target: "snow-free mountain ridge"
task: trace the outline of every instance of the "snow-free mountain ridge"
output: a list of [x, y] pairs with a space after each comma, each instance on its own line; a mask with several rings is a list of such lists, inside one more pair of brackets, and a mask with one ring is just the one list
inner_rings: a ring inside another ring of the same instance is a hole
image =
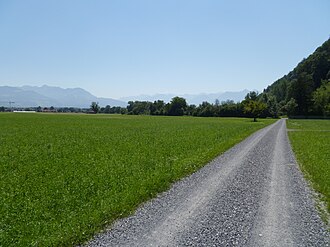
[[0, 86], [0, 106], [8, 106], [9, 102], [15, 102], [13, 106], [20, 107], [35, 107], [39, 106], [44, 107], [48, 107], [52, 106], [57, 107], [69, 107], [88, 108], [93, 101], [98, 102], [100, 106], [107, 106], [105, 105], [126, 107], [128, 101], [151, 101], [162, 100], [169, 103], [173, 97], [178, 96], [185, 98], [188, 104], [193, 104], [198, 105], [205, 101], [213, 103], [217, 100], [221, 101], [232, 100], [236, 102], [242, 101], [249, 90], [246, 89], [238, 92], [232, 92], [192, 94], [182, 94], [184, 95], [168, 94], [142, 95], [137, 96], [123, 97], [118, 100], [110, 98], [105, 98], [94, 96], [89, 92], [81, 88], [64, 88], [44, 85], [42, 86], [28, 86], [21, 86], [23, 87]]
[[178, 96], [185, 98], [188, 103], [189, 104], [193, 104], [198, 105], [205, 101], [209, 102], [210, 103], [214, 103], [216, 99], [217, 100], [221, 101], [232, 100], [235, 102], [239, 102], [243, 100], [249, 91], [249, 90], [245, 89], [245, 90], [234, 92], [224, 92], [212, 93], [190, 94], [181, 94], [177, 95], [173, 94], [165, 94], [145, 95], [131, 96], [127, 97], [123, 97], [118, 100], [121, 100], [127, 102], [131, 100], [134, 101], [150, 101], [152, 102], [158, 100], [162, 100], [166, 102], [170, 102], [173, 97]]
[[102, 106], [110, 105], [111, 106], [119, 106], [124, 107], [128, 104], [126, 102], [109, 98], [100, 98], [93, 95], [87, 91], [83, 89], [79, 88], [67, 88], [65, 89], [58, 87], [44, 85], [40, 87], [36, 86], [11, 87], [9, 86], [0, 86], [0, 105], [8, 106], [8, 101], [15, 102], [14, 106], [19, 107], [35, 107], [40, 106], [45, 107], [49, 106], [60, 107], [68, 107], [89, 108], [92, 101], [98, 102]]

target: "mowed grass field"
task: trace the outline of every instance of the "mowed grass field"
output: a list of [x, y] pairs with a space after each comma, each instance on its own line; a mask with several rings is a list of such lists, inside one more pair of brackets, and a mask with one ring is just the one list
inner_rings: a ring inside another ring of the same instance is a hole
[[68, 246], [84, 242], [103, 227], [116, 219], [131, 214], [138, 205], [168, 188], [171, 183], [195, 171], [216, 156], [240, 141], [255, 131], [275, 121], [273, 120], [260, 120], [256, 124], [249, 119], [216, 118], [167, 117], [99, 115], [2, 113], [0, 117], [1, 130], [0, 139], [0, 246]]
[[288, 120], [286, 128], [294, 130], [288, 132], [291, 143], [295, 154], [303, 172], [304, 172], [308, 180], [310, 180], [314, 189], [322, 195], [321, 199], [326, 202], [328, 212], [330, 212], [330, 120]]

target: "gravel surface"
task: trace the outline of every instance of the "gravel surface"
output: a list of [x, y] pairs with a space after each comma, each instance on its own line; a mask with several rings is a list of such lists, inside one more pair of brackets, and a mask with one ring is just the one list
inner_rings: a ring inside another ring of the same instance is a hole
[[96, 236], [86, 246], [329, 246], [329, 235], [315, 208], [315, 204], [310, 190], [303, 178], [294, 157], [287, 137], [285, 120], [279, 120], [274, 124], [259, 131], [214, 160], [197, 172], [173, 185], [170, 190], [161, 194], [156, 198], [141, 206], [133, 216], [118, 221], [108, 229]]

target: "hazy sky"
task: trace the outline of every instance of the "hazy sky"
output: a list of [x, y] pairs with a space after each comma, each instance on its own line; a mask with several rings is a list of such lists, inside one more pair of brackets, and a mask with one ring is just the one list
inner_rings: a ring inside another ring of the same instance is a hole
[[171, 0], [6, 0], [0, 0], [0, 85], [19, 86], [27, 84], [40, 86], [44, 84], [65, 87], [81, 87], [98, 96], [118, 98], [122, 96], [162, 93], [203, 93], [229, 91], [238, 91], [246, 88], [261, 90], [291, 70], [303, 59], [330, 37], [330, 0]]

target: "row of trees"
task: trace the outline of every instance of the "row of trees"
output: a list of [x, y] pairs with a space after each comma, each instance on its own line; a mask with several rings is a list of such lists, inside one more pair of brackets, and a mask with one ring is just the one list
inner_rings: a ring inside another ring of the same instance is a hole
[[269, 86], [260, 94], [253, 92], [248, 93], [243, 101], [238, 103], [231, 101], [221, 102], [217, 101], [213, 103], [203, 102], [199, 105], [188, 105], [185, 99], [180, 97], [174, 97], [171, 102], [167, 103], [160, 100], [154, 102], [142, 101], [129, 101], [127, 108], [113, 109], [109, 107], [103, 108], [103, 110], [94, 104], [92, 108], [94, 112], [102, 112], [109, 113], [111, 112], [133, 114], [167, 115], [176, 116], [180, 115], [203, 116], [207, 117], [216, 116], [251, 117], [271, 117], [276, 118], [281, 115], [296, 116], [319, 116], [330, 117], [330, 38], [312, 54], [301, 62], [289, 73]]
[[261, 116], [264, 117], [277, 117], [277, 115], [270, 115], [269, 112], [272, 112], [267, 104], [260, 101], [256, 92], [249, 92], [242, 102], [235, 103], [234, 101], [230, 100], [220, 102], [217, 100], [212, 104], [208, 102], [203, 102], [199, 105], [188, 105], [185, 99], [181, 97], [176, 97], [172, 98], [171, 102], [167, 103], [161, 100], [153, 101], [155, 102], [143, 101], [129, 101], [126, 108], [105, 106], [105, 108], [100, 107], [97, 102], [92, 102], [91, 107], [92, 112], [97, 113], [117, 113], [133, 115], [157, 115], [180, 116], [186, 115], [204, 117], [253, 117], [255, 122], [257, 117]]

